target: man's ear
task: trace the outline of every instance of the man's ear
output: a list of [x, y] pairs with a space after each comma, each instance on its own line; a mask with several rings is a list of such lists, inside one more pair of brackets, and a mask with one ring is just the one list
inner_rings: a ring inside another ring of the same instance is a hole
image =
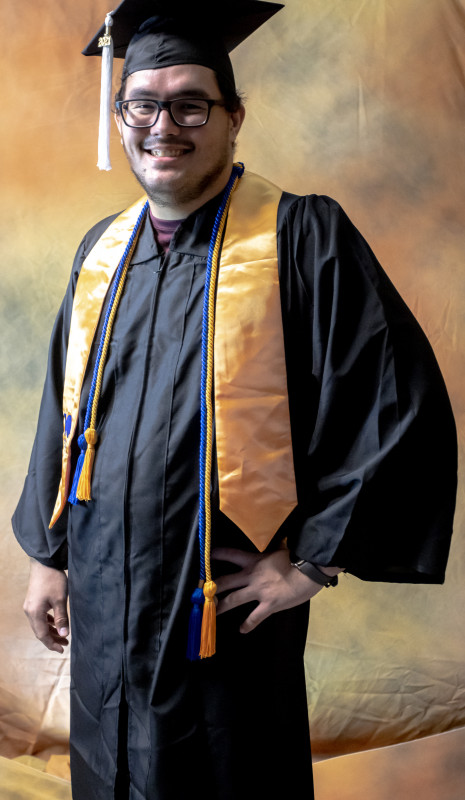
[[234, 144], [237, 137], [243, 122], [245, 115], [245, 108], [242, 102], [238, 110], [230, 113], [231, 123], [231, 139]]
[[122, 134], [122, 128], [124, 123], [123, 123], [121, 115], [119, 113], [115, 113], [114, 116], [115, 122], [118, 128], [121, 138], [121, 143], [123, 143]]

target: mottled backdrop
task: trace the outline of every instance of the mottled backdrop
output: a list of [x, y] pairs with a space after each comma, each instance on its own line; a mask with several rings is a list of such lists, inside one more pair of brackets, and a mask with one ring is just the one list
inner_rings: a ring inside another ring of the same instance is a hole
[[[465, 153], [465, 0], [288, 0], [285, 10], [238, 50], [234, 58], [238, 83], [247, 95], [247, 117], [237, 153], [250, 169], [260, 172], [292, 192], [330, 194], [340, 201], [367, 239], [424, 327], [442, 367], [455, 410], [463, 455], [464, 427], [464, 337]], [[66, 750], [68, 660], [51, 654], [31, 638], [20, 608], [27, 580], [28, 562], [10, 535], [9, 520], [22, 485], [34, 433], [50, 329], [66, 283], [74, 251], [85, 231], [98, 219], [123, 208], [141, 194], [126, 165], [115, 130], [112, 141], [114, 171], [100, 174], [95, 167], [99, 76], [99, 59], [85, 59], [80, 52], [109, 11], [108, 0], [0, 0], [2, 31], [1, 177], [0, 222], [2, 255], [0, 452], [1, 576], [3, 612], [0, 616], [0, 754], [10, 755]], [[315, 757], [401, 741], [465, 724], [464, 560], [464, 493], [461, 485], [454, 543], [445, 587], [373, 586], [347, 576], [336, 590], [324, 590], [313, 603], [308, 653], [308, 692]]]

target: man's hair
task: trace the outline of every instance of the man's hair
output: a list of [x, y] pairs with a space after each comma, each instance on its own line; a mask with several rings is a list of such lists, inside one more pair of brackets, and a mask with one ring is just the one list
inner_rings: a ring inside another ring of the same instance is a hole
[[[234, 87], [224, 78], [222, 74], [215, 72], [215, 74], [220, 92], [224, 100], [226, 110], [232, 113], [238, 111], [245, 99], [243, 95]], [[115, 93], [115, 102], [123, 100], [126, 86], [126, 78], [121, 83], [119, 90]]]
[[243, 105], [245, 98], [241, 93], [225, 79], [221, 73], [215, 72], [216, 77], [220, 92], [225, 102], [225, 109], [229, 112], [236, 112]]

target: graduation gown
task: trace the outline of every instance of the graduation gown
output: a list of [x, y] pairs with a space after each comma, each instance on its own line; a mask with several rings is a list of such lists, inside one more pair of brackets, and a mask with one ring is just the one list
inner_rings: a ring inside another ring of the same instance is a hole
[[[198, 577], [197, 515], [198, 511], [199, 396], [201, 321], [206, 260], [217, 197], [186, 219], [174, 235], [168, 254], [160, 253], [149, 220], [145, 221], [132, 261], [112, 336], [99, 406], [99, 437], [92, 482], [93, 502], [69, 507], [52, 530], [47, 530], [59, 484], [62, 437], [62, 390], [73, 293], [82, 261], [112, 219], [103, 220], [85, 236], [76, 256], [69, 286], [55, 325], [37, 433], [25, 487], [13, 520], [16, 537], [29, 555], [50, 566], [69, 569], [71, 624], [71, 755], [74, 800], [108, 800], [114, 796], [142, 800], [182, 800], [205, 795], [222, 800], [286, 796], [306, 785], [311, 798], [311, 769], [303, 659], [308, 617], [308, 604], [275, 615], [244, 637], [237, 628], [250, 609], [243, 607], [218, 618], [217, 656], [192, 664], [184, 658], [191, 595]], [[443, 582], [449, 546], [456, 485], [456, 440], [450, 405], [438, 366], [427, 340], [365, 242], [338, 205], [328, 197], [283, 195], [277, 212], [278, 253], [291, 424], [298, 504], [271, 542], [271, 550], [285, 537], [293, 554], [322, 565], [336, 564], [367, 580]], [[217, 480], [213, 475], [213, 544], [254, 549], [242, 532], [218, 510]], [[84, 381], [79, 428], [82, 432], [92, 367]], [[219, 564], [215, 574], [223, 574], [229, 566]]]

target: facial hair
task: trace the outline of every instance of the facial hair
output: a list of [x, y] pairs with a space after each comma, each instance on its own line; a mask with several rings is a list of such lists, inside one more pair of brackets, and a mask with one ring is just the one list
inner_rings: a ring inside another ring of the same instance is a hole
[[[146, 177], [146, 170], [134, 166], [123, 142], [123, 147], [134, 175], [151, 201], [161, 208], [177, 207], [181, 208], [185, 205], [189, 205], [201, 198], [208, 188], [226, 168], [231, 157], [231, 146], [229, 142], [225, 142], [224, 148], [219, 151], [215, 162], [209, 165], [206, 171], [202, 174], [186, 175], [185, 181], [180, 185], [169, 186], [161, 181], [159, 186], [156, 182], [149, 182]], [[172, 143], [166, 143], [156, 140], [152, 147], [173, 146]], [[143, 144], [148, 150], [148, 139]]]

